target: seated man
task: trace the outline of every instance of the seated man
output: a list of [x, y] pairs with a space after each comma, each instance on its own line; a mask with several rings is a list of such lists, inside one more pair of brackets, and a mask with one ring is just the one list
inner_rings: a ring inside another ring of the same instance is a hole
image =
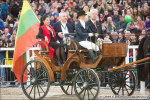
[[85, 23], [85, 14], [86, 16], [85, 11], [81, 11], [79, 12], [78, 13], [78, 17], [79, 21], [78, 22], [75, 26], [76, 32], [76, 36], [75, 40], [78, 42], [79, 42], [79, 44], [83, 47], [88, 49], [90, 57], [91, 57], [93, 62], [95, 62], [96, 61], [98, 57], [95, 57], [95, 55], [93, 51], [93, 50], [98, 52], [99, 53], [100, 53], [99, 48], [98, 46], [91, 42], [87, 40], [89, 34], [89, 36], [92, 36], [92, 33], [90, 32], [92, 32], [89, 27], [88, 24]]
[[65, 12], [61, 12], [59, 15], [59, 21], [53, 25], [53, 27], [56, 33], [56, 37], [57, 35], [59, 42], [60, 40], [60, 44], [64, 45], [65, 36], [64, 38], [64, 36], [65, 34], [74, 33], [75, 27], [74, 23], [70, 21], [68, 21], [68, 14]]
[[[90, 11], [90, 18], [87, 22], [87, 25], [88, 23], [90, 30], [91, 28], [92, 33], [98, 33], [100, 38], [103, 38], [101, 24], [100, 26], [100, 22], [97, 21], [98, 14], [98, 10], [97, 9], [93, 9], [91, 10]], [[93, 43], [95, 43], [95, 36], [94, 36], [91, 38]]]

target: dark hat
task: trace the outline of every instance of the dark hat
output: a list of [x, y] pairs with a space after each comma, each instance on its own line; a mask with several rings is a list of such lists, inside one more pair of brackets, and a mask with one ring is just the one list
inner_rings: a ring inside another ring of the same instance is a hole
[[84, 15], [88, 15], [84, 13], [86, 12], [82, 10], [81, 12], [80, 10], [77, 14], [77, 18], [80, 16]]

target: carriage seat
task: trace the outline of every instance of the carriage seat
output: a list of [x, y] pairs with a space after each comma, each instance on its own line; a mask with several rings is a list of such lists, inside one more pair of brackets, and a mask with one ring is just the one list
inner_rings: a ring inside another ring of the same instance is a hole
[[80, 45], [79, 42], [78, 42], [75, 40], [70, 40], [71, 42], [71, 47], [70, 45], [71, 49], [70, 47], [69, 51], [73, 51], [74, 49], [74, 51], [78, 50], [80, 52], [84, 52], [84, 53], [88, 52], [88, 49], [85, 48]]

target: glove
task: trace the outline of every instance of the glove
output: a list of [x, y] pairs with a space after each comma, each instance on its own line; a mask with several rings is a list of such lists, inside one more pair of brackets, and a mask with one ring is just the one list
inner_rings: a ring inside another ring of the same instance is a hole
[[93, 36], [93, 33], [89, 33], [88, 36], [91, 37]]
[[95, 33], [95, 37], [98, 37], [100, 35], [97, 33]]

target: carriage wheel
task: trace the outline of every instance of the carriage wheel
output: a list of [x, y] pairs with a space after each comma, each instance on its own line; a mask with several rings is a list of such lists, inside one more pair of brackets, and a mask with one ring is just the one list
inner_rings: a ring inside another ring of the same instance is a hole
[[80, 100], [82, 100], [86, 99], [91, 100], [92, 98], [92, 100], [96, 99], [97, 95], [98, 95], [100, 86], [100, 82], [98, 77], [94, 70], [90, 69], [81, 69], [77, 74], [75, 77], [74, 82], [74, 87], [75, 93]]
[[37, 100], [41, 99], [45, 97], [49, 90], [50, 84], [50, 77], [48, 71], [45, 66], [42, 62], [35, 60], [31, 60], [33, 61], [28, 62], [25, 66], [22, 72], [21, 79], [21, 86], [24, 93], [28, 98], [33, 100]]
[[116, 95], [125, 95], [129, 96], [132, 95], [135, 89], [136, 83], [135, 85], [136, 80], [135, 75], [133, 71], [116, 71], [118, 72], [114, 72], [110, 74], [109, 84], [113, 93]]
[[66, 78], [64, 82], [62, 82], [60, 86], [63, 92], [67, 95], [72, 95], [73, 93], [73, 84], [74, 78], [77, 72], [77, 69], [70, 69], [66, 71]]

